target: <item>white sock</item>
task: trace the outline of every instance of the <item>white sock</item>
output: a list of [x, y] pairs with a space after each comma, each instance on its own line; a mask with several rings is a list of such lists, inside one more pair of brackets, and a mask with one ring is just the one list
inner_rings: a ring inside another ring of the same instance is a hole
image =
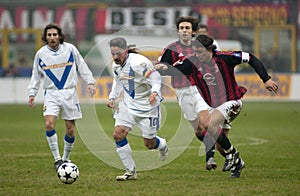
[[64, 161], [68, 161], [70, 157], [70, 155], [74, 145], [74, 136], [73, 138], [69, 138], [66, 134], [64, 141], [64, 151], [62, 159]]
[[117, 150], [116, 150], [119, 155], [120, 158], [122, 162], [126, 169], [126, 170], [133, 171], [135, 168], [135, 163], [132, 157], [132, 151], [130, 146], [128, 142], [127, 144], [121, 147], [117, 147]]
[[160, 142], [159, 143], [159, 147], [158, 145], [157, 149], [162, 149], [166, 147], [166, 143], [165, 139], [161, 138], [158, 136], [156, 136], [156, 140], [157, 138]]
[[[54, 132], [55, 133], [50, 136], [47, 135], [48, 130], [46, 133], [47, 137], [46, 137], [51, 151], [53, 156], [55, 160], [56, 161], [61, 159], [60, 152], [59, 154], [59, 149], [57, 139], [58, 141], [57, 137], [57, 133], [56, 135], [55, 130]], [[53, 134], [53, 131], [51, 131], [52, 132]]]

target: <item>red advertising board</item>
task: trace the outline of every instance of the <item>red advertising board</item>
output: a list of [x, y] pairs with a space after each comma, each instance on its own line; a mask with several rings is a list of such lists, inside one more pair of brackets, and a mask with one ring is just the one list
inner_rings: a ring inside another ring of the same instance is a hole
[[[290, 10], [288, 4], [258, 3], [245, 4], [244, 2], [239, 4], [195, 4], [194, 6], [178, 7], [128, 7], [124, 8], [114, 7], [97, 6], [68, 6], [68, 4], [59, 6], [20, 6], [12, 8], [0, 6], [0, 29], [25, 28], [43, 28], [48, 22], [55, 22], [60, 24], [69, 35], [77, 40], [91, 39], [96, 34], [106, 33], [136, 26], [162, 26], [175, 27], [176, 18], [182, 15], [189, 15], [198, 16], [202, 23], [207, 23], [210, 27], [210, 31], [213, 32], [212, 36], [222, 39], [230, 38], [230, 34], [234, 28], [251, 27], [258, 25], [275, 25], [288, 24], [290, 21]], [[298, 18], [300, 18], [300, 14], [298, 12]]]

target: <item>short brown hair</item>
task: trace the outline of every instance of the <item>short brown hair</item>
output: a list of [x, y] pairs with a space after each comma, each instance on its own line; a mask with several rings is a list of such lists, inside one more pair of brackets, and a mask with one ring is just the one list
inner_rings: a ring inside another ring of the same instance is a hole
[[120, 37], [116, 37], [116, 38], [111, 39], [109, 43], [110, 47], [117, 47], [125, 50], [126, 48], [127, 50], [127, 42], [124, 38]]
[[139, 52], [137, 48], [136, 49], [136, 45], [128, 45], [127, 47], [127, 42], [125, 38], [121, 37], [118, 37], [111, 39], [109, 43], [110, 47], [116, 47], [126, 50], [127, 48], [129, 54], [130, 53], [136, 53], [138, 54]]

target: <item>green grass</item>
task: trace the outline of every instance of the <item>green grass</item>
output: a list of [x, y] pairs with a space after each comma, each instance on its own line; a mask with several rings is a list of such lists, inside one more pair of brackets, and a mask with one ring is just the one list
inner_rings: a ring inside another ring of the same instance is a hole
[[[46, 141], [42, 115], [42, 106], [38, 105], [36, 109], [32, 110], [25, 105], [0, 105], [0, 195], [300, 195], [300, 102], [264, 102], [260, 103], [244, 102], [244, 107], [239, 117], [234, 121], [230, 136], [232, 143], [236, 145], [247, 165], [239, 179], [229, 179], [229, 172], [222, 172], [220, 168], [225, 160], [216, 152], [217, 170], [209, 172], [205, 170], [205, 156], [199, 156], [199, 142], [194, 138], [188, 148], [176, 159], [167, 165], [153, 170], [139, 172], [138, 181], [118, 182], [114, 177], [124, 172], [120, 169], [107, 165], [90, 152], [77, 133], [75, 146], [71, 158], [79, 166], [80, 174], [78, 181], [71, 185], [66, 185], [58, 181], [53, 165], [53, 159]], [[180, 119], [180, 112], [177, 103], [164, 103], [167, 110], [167, 118], [160, 134], [168, 139], [172, 138]], [[96, 105], [98, 118], [108, 137], [112, 139], [113, 122], [111, 112], [104, 104]], [[145, 149], [141, 138], [134, 136], [130, 136], [130, 140], [133, 149]], [[58, 134], [61, 150], [63, 145], [64, 123], [60, 119], [57, 123]], [[264, 143], [256, 145], [256, 141]]]

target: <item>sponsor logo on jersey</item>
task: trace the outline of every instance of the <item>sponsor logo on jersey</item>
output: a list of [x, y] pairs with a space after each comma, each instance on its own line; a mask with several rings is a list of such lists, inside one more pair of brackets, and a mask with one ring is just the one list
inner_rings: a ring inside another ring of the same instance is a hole
[[54, 69], [63, 67], [72, 66], [73, 62], [69, 62], [65, 63], [55, 64], [47, 66], [43, 66], [42, 69], [45, 70]]
[[123, 75], [125, 76], [119, 76], [119, 78], [117, 79], [122, 80], [130, 80], [135, 78], [133, 76], [129, 76]]

